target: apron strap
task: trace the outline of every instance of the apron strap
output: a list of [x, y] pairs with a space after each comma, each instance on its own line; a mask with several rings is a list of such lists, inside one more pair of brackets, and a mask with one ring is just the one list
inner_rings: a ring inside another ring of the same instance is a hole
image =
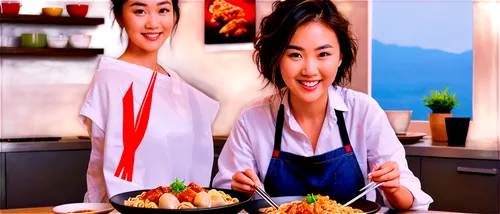
[[346, 152], [351, 152], [351, 149], [349, 137], [346, 127], [343, 115], [343, 112], [335, 109], [335, 111], [337, 118], [337, 124], [339, 128], [340, 138], [341, 136], [342, 143], [346, 150]]
[[[273, 158], [278, 158], [281, 148], [282, 136], [282, 132], [284, 124], [284, 106], [285, 105], [281, 104], [280, 105], [276, 121], [275, 135], [274, 144], [274, 149], [272, 155]], [[337, 123], [342, 143], [346, 150], [346, 152], [351, 152], [352, 149], [351, 149], [349, 137], [346, 127], [343, 115], [343, 111], [336, 110], [335, 111], [337, 118]]]
[[281, 147], [282, 137], [282, 133], [284, 122], [284, 106], [285, 105], [281, 104], [280, 105], [276, 121], [275, 136], [274, 143], [273, 158], [278, 158]]

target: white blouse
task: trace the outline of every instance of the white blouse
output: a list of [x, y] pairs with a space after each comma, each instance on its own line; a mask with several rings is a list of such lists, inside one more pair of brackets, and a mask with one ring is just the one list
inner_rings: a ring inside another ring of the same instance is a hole
[[[213, 143], [211, 125], [218, 111], [219, 104], [204, 94], [182, 81], [176, 73], [169, 70], [170, 77], [158, 74], [153, 91], [149, 121], [144, 136], [134, 154], [134, 160], [130, 169], [134, 173], [128, 173], [129, 180], [124, 179], [125, 170], [120, 171], [120, 164], [123, 157], [123, 150], [131, 144], [124, 145], [123, 124], [123, 97], [131, 87], [133, 94], [133, 104], [134, 122], [139, 115], [139, 111], [154, 71], [140, 66], [111, 58], [103, 57], [90, 85], [89, 91], [82, 105], [79, 118], [91, 136], [92, 148], [87, 174], [87, 192], [84, 198], [84, 202], [107, 202], [108, 198], [123, 192], [144, 189], [149, 189], [170, 184], [174, 179], [185, 180], [186, 185], [192, 181], [202, 186], [208, 186], [210, 182], [213, 159]], [[116, 172], [121, 173], [117, 177]]]
[[[411, 210], [427, 210], [433, 200], [429, 195], [422, 191], [419, 179], [415, 177], [408, 167], [404, 148], [397, 138], [383, 110], [374, 99], [365, 94], [348, 89], [331, 86], [328, 91], [329, 97], [327, 115], [320, 134], [315, 153], [308, 139], [291, 113], [287, 99], [283, 99], [285, 110], [285, 120], [283, 130], [281, 150], [303, 156], [310, 156], [319, 155], [341, 147], [342, 143], [338, 129], [337, 120], [334, 109], [344, 111], [344, 117], [351, 144], [365, 180], [366, 185], [368, 182], [367, 175], [375, 164], [379, 166], [390, 160], [397, 162], [401, 173], [400, 180], [401, 184], [410, 190], [415, 198]], [[254, 170], [259, 175], [260, 180], [264, 181], [271, 160], [274, 143], [275, 122], [281, 98], [277, 95], [272, 95], [254, 103], [245, 109], [232, 129], [218, 160], [219, 171], [212, 182], [214, 187], [230, 189], [232, 177], [235, 173], [249, 168]], [[375, 201], [377, 192], [372, 191], [366, 195], [368, 200]], [[391, 207], [381, 191], [386, 206]]]

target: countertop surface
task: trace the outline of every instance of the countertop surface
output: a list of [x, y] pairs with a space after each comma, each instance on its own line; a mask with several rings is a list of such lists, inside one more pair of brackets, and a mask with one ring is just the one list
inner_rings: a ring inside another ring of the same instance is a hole
[[412, 144], [406, 144], [404, 145], [407, 156], [420, 156], [433, 157], [456, 158], [476, 159], [495, 160], [500, 160], [499, 142], [467, 142], [465, 146], [460, 147], [454, 146], [448, 146], [448, 142], [438, 142], [434, 141], [429, 137], [425, 137], [416, 143]]
[[[425, 137], [418, 142], [411, 144], [404, 144], [405, 150], [408, 156], [440, 157], [449, 158], [483, 159], [486, 160], [500, 160], [499, 142], [467, 142], [466, 146], [462, 147], [456, 147], [448, 146], [446, 142], [435, 142], [429, 137]], [[49, 151], [60, 150], [85, 150], [91, 148], [90, 140], [86, 139], [80, 139], [76, 137], [69, 137], [56, 141], [42, 141], [20, 142], [0, 142], [0, 152], [4, 153], [15, 152]], [[214, 136], [214, 146], [219, 148], [223, 146], [226, 140], [226, 136]]]
[[[28, 213], [32, 214], [53, 213], [52, 209], [55, 207], [37, 207], [35, 208], [30, 208], [10, 209], [0, 210], [0, 214], [24, 214]], [[450, 214], [455, 212], [432, 211], [406, 211], [404, 212], [396, 212], [399, 213], [417, 214], [438, 213], [445, 213]], [[397, 213], [395, 212], [390, 210], [384, 207], [377, 213], [384, 213], [382, 214], [391, 213]], [[120, 213], [115, 210], [114, 210], [110, 213], [113, 214], [118, 214]], [[243, 211], [239, 214], [244, 214], [248, 212]]]
[[71, 150], [78, 150], [91, 149], [91, 145], [90, 140], [86, 139], [80, 139], [76, 137], [72, 138], [63, 138], [58, 141], [39, 141], [17, 142], [0, 142], [0, 152], [4, 153], [15, 152], [23, 152], [46, 151]]

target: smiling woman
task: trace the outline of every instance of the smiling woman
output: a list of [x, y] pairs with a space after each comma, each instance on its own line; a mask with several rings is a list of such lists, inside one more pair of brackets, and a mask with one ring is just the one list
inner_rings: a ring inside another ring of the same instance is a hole
[[[304, 196], [309, 193], [320, 194], [331, 198], [343, 204], [357, 196], [360, 190], [370, 181], [382, 183], [379, 189], [386, 206], [400, 210], [417, 209], [427, 209], [432, 200], [421, 188], [419, 181], [408, 168], [403, 147], [397, 138], [384, 112], [375, 100], [367, 95], [344, 87], [350, 82], [352, 68], [357, 52], [357, 42], [351, 31], [351, 24], [331, 0], [306, 0], [302, 1], [274, 1], [273, 11], [262, 19], [259, 32], [254, 45], [256, 50], [254, 58], [261, 74], [281, 92], [258, 101], [243, 111], [230, 133], [218, 160], [219, 170], [213, 181], [213, 187], [230, 188], [251, 194], [262, 180], [266, 192], [273, 197], [288, 196]], [[366, 195], [368, 200], [376, 201], [375, 191]]]
[[[178, 4], [178, 0], [112, 0], [113, 5], [112, 9], [117, 22], [122, 29], [126, 31], [128, 38], [128, 43], [126, 51], [120, 58], [130, 62], [149, 67], [154, 70], [158, 68], [156, 58], [160, 47], [164, 44], [168, 37], [174, 34], [178, 24], [180, 15], [180, 9]], [[154, 55], [154, 64], [145, 65], [143, 60], [138, 60], [136, 56], [145, 55]], [[162, 68], [161, 72], [166, 73]]]
[[158, 51], [168, 38], [174, 32], [179, 20], [180, 12], [177, 0], [112, 0], [112, 10], [119, 25], [127, 34], [129, 38], [125, 52], [117, 59], [103, 57], [95, 74], [88, 93], [80, 112], [80, 119], [88, 131], [92, 141], [92, 150], [87, 175], [87, 187], [86, 202], [107, 202], [109, 197], [123, 192], [157, 187], [167, 180], [172, 180], [177, 177], [209, 187], [213, 157], [213, 144], [211, 126], [218, 109], [218, 103], [184, 82], [174, 71], [166, 70], [158, 64]]

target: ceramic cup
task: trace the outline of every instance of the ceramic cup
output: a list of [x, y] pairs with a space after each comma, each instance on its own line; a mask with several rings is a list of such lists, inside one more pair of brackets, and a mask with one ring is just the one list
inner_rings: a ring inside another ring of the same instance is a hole
[[387, 116], [391, 126], [397, 135], [404, 135], [406, 134], [411, 120], [412, 114], [412, 110], [386, 110], [385, 112]]

